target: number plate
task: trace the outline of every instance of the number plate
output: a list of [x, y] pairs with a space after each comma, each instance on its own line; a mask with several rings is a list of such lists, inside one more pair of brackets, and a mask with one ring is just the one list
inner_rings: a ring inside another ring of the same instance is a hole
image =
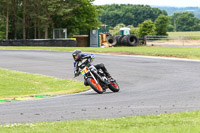
[[88, 69], [87, 71], [87, 67], [84, 67], [80, 72], [83, 76], [87, 73]]

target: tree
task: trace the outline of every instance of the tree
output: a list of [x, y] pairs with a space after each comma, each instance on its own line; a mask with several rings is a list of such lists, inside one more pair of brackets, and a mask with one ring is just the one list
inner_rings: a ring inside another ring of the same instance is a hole
[[23, 13], [23, 39], [26, 39], [26, 0], [24, 0], [22, 1]]
[[119, 5], [118, 4], [114, 4], [110, 5], [103, 5], [102, 16], [98, 19], [104, 23], [113, 27], [115, 27], [117, 24], [122, 23], [126, 25], [132, 25], [135, 27], [136, 27], [141, 23], [148, 19], [152, 20], [153, 22], [159, 15], [164, 14], [162, 15], [167, 15], [166, 11], [161, 10], [157, 8], [153, 8], [147, 5], [134, 5], [128, 4], [128, 5], [123, 4]]
[[73, 9], [73, 16], [69, 19], [66, 21], [68, 25], [67, 27], [70, 32], [73, 33], [78, 34], [82, 33], [87, 34], [88, 32], [88, 30], [97, 29], [100, 25], [101, 24], [98, 18], [100, 15], [100, 11], [99, 7], [94, 6], [92, 3], [94, 0], [79, 0], [80, 5]]
[[139, 24], [139, 36], [142, 37], [146, 36], [147, 35], [155, 35], [155, 30], [156, 28], [154, 24], [151, 20], [146, 20], [141, 24]]
[[0, 16], [0, 40], [5, 39], [6, 35], [5, 33], [6, 29], [6, 23]]
[[[120, 28], [126, 27], [124, 24], [120, 23], [121, 24], [117, 24], [112, 30], [111, 33], [114, 35], [120, 35]], [[110, 27], [110, 29], [111, 29], [111, 28]]]
[[75, 32], [83, 30], [85, 31], [89, 29], [97, 28], [100, 23], [97, 18], [100, 16], [100, 7], [96, 7], [91, 3], [95, 0], [0, 0], [0, 30], [4, 30], [6, 31], [1, 31], [1, 35], [5, 34], [6, 39], [22, 39], [43, 38], [47, 38], [51, 37], [50, 32], [52, 32], [54, 28], [67, 28], [69, 33], [73, 34]]
[[155, 32], [156, 30], [156, 35], [167, 35], [168, 28], [167, 30], [170, 20], [169, 22], [169, 17], [164, 15], [161, 15], [155, 20], [154, 24], [155, 22], [155, 28], [156, 26]]
[[9, 21], [10, 15], [9, 17], [10, 14], [11, 0], [1, 0], [0, 3], [0, 8], [2, 11], [2, 13], [0, 15], [2, 18], [6, 20], [6, 39], [8, 39], [9, 31]]
[[168, 30], [168, 32], [173, 32], [174, 30], [174, 26], [170, 24], [169, 24], [167, 28]]
[[195, 15], [189, 12], [182, 12], [180, 13], [174, 13], [174, 14], [171, 18], [171, 24], [175, 27], [173, 28], [177, 31], [199, 31], [200, 29], [200, 19], [194, 16]]
[[51, 27], [53, 28], [55, 24], [53, 20], [53, 18], [58, 17], [64, 18], [60, 20], [64, 21], [63, 20], [67, 21], [68, 19], [72, 17], [72, 15], [71, 15], [74, 8], [77, 8], [77, 6], [80, 1], [81, 0], [50, 0], [44, 0], [41, 2], [42, 12], [40, 17], [41, 21], [41, 22], [45, 30], [45, 39], [49, 38], [48, 37], [48, 31], [49, 27]]

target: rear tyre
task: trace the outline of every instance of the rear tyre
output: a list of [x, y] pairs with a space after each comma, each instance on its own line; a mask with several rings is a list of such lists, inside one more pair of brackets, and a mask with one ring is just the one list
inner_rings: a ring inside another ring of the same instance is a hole
[[89, 78], [88, 77], [87, 82], [93, 90], [100, 94], [102, 94], [104, 91], [102, 87], [101, 88], [100, 84], [97, 84], [95, 80], [93, 78]]
[[132, 35], [127, 35], [123, 37], [121, 41], [122, 44], [126, 46], [136, 46], [138, 43], [138, 38], [136, 36]]
[[117, 43], [117, 41], [115, 37], [113, 36], [107, 36], [107, 42], [113, 46], [115, 46]]
[[121, 39], [124, 37], [120, 35], [115, 35], [117, 36], [114, 36], [117, 42], [116, 45], [119, 46], [121, 45]]
[[113, 81], [115, 82], [110, 82], [110, 84], [108, 86], [110, 90], [114, 92], [118, 92], [120, 89], [118, 84], [116, 83], [118, 82]]

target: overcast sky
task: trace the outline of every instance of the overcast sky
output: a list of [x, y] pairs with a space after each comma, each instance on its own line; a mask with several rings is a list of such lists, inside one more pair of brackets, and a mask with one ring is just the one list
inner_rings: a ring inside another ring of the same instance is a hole
[[200, 7], [200, 0], [95, 0], [94, 3], [96, 5], [112, 4], [114, 3], [117, 4], [142, 4], [147, 5], [162, 6], [169, 6], [184, 7], [192, 6], [193, 7], [198, 7], [196, 6]]

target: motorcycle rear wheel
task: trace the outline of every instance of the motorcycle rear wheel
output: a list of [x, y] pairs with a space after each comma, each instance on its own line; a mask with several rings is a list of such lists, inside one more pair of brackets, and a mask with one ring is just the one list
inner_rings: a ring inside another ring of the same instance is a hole
[[115, 80], [114, 82], [110, 82], [110, 84], [108, 86], [110, 90], [114, 92], [118, 92], [120, 90], [119, 86]]
[[102, 94], [104, 92], [101, 86], [99, 85], [101, 84], [96, 83], [96, 82], [93, 78], [89, 78], [88, 77], [87, 82], [94, 91], [100, 94]]

